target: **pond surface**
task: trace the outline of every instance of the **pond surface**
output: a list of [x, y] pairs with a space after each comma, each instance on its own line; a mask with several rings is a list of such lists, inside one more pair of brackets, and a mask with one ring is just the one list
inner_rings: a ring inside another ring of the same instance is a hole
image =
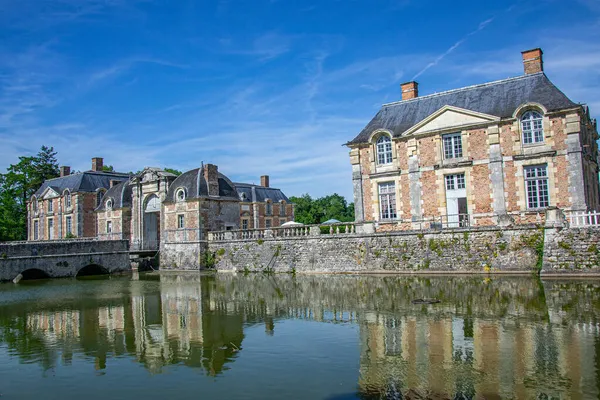
[[[535, 399], [600, 398], [600, 280], [539, 280], [528, 277], [474, 277], [440, 276], [431, 277], [243, 275], [203, 275], [196, 273], [165, 273], [96, 279], [36, 281], [0, 285], [0, 394], [2, 399], [173, 399], [443, 399], [500, 398]], [[413, 299], [434, 298], [441, 300], [439, 304], [412, 304]]]

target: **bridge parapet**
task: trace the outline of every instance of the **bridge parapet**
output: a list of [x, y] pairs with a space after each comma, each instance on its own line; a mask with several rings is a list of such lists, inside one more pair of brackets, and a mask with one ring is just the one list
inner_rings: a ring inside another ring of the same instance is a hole
[[10, 242], [0, 243], [0, 281], [12, 280], [19, 275], [27, 271], [37, 271], [36, 276], [41, 275], [49, 277], [68, 277], [78, 275], [82, 269], [91, 266], [106, 273], [111, 273], [131, 270], [129, 255], [129, 245], [127, 240], [115, 240], [78, 239], [72, 240], [41, 241], [31, 242]]

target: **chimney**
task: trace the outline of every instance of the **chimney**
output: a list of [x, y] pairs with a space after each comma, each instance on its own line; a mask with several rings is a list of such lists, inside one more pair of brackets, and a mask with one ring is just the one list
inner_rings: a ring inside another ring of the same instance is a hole
[[103, 169], [103, 158], [99, 157], [95, 157], [93, 158], [92, 159], [92, 171], [101, 172]]
[[62, 177], [70, 175], [70, 166], [61, 166], [60, 169], [60, 177]]
[[401, 84], [402, 98], [402, 100], [406, 100], [411, 99], [418, 97], [418, 83], [415, 81], [410, 81], [412, 82], [408, 82]]
[[116, 180], [110, 180], [109, 182], [110, 188], [111, 188], [116, 185], [120, 183], [122, 181]]
[[211, 164], [205, 164], [203, 174], [208, 187], [208, 196], [219, 196], [218, 170], [218, 166]]
[[268, 175], [264, 175], [260, 177], [261, 181], [261, 186], [265, 187], [269, 187], [269, 177]]
[[524, 72], [526, 75], [541, 72], [543, 71], [543, 61], [542, 57], [543, 51], [539, 48], [535, 48], [535, 49], [523, 51], [522, 54], [524, 68]]

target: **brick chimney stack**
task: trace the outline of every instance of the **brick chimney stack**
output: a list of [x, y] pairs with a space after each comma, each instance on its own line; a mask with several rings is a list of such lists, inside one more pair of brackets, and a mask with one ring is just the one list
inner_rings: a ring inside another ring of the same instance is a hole
[[415, 81], [410, 81], [412, 82], [408, 82], [401, 84], [402, 98], [402, 100], [406, 100], [411, 99], [418, 97], [418, 83]]
[[211, 164], [205, 164], [203, 174], [208, 187], [208, 196], [219, 196], [218, 170], [218, 166]]
[[60, 169], [60, 177], [62, 177], [70, 175], [70, 166], [61, 166]]
[[92, 171], [101, 172], [103, 169], [103, 158], [99, 157], [95, 157], [93, 158], [92, 159]]
[[268, 175], [264, 175], [262, 176], [261, 177], [261, 186], [265, 187], [269, 187], [269, 177]]
[[544, 71], [543, 70], [543, 57], [542, 59], [543, 51], [539, 48], [528, 50], [522, 52], [524, 71], [525, 74], [532, 74]]

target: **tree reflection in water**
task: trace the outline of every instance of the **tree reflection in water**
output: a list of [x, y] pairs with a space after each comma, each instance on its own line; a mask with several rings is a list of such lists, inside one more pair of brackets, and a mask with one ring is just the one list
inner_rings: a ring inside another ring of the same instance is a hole
[[[600, 335], [598, 325], [600, 313], [600, 282], [585, 280], [541, 280], [521, 277], [449, 277], [234, 275], [165, 274], [159, 275], [140, 275], [139, 279], [119, 278], [106, 281], [54, 281], [34, 286], [0, 285], [0, 340], [13, 356], [27, 363], [37, 363], [48, 371], [58, 364], [69, 365], [75, 354], [85, 355], [99, 371], [107, 368], [107, 360], [116, 357], [132, 357], [153, 374], [160, 374], [169, 366], [182, 365], [215, 377], [227, 373], [244, 351], [245, 330], [263, 324], [266, 336], [277, 336], [278, 323], [291, 319], [357, 326], [360, 351], [357, 387], [353, 397], [366, 399], [427, 398], [544, 398], [597, 397], [600, 392]], [[438, 298], [442, 303], [430, 305], [413, 305], [411, 301], [418, 298]], [[300, 344], [303, 337], [290, 339]]]

